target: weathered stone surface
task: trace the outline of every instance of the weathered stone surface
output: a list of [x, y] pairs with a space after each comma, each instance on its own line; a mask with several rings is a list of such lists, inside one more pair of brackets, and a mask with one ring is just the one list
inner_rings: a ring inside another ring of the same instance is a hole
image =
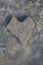
[[[5, 11], [3, 11], [3, 9], [0, 11], [0, 23], [4, 25], [7, 24], [7, 22], [8, 20], [7, 19], [9, 19], [10, 16], [9, 16], [9, 13]], [[9, 17], [8, 17], [9, 16]]]
[[37, 62], [40, 64], [38, 65], [43, 65], [43, 54], [41, 54], [41, 55], [37, 60]]
[[[30, 62], [30, 65], [39, 65], [37, 61], [34, 59]], [[27, 63], [27, 65], [28, 65], [28, 64]]]
[[1, 23], [1, 18], [0, 20], [0, 25]]
[[16, 53], [21, 47], [19, 43], [17, 42], [18, 41], [13, 38], [10, 39], [10, 37], [8, 43], [6, 46], [8, 53], [13, 57]]
[[27, 41], [30, 37], [33, 29], [35, 25], [34, 24], [31, 18], [29, 16], [25, 21], [21, 22], [20, 22], [13, 17], [11, 21], [7, 27], [16, 37], [20, 40], [23, 45], [26, 45], [24, 44], [28, 42]]
[[6, 13], [6, 14], [3, 18], [3, 25], [6, 26], [8, 25], [12, 17], [13, 16], [8, 13]]
[[14, 56], [16, 53], [21, 47], [19, 43], [19, 39], [18, 41], [15, 36], [12, 36], [14, 35], [5, 28], [6, 27], [1, 27], [1, 24], [0, 26], [0, 47], [3, 47], [1, 50], [6, 49], [4, 47], [6, 47], [8, 53], [12, 56]]
[[13, 56], [20, 48], [20, 45], [16, 45], [14, 46], [10, 44], [8, 44], [7, 48], [8, 52]]

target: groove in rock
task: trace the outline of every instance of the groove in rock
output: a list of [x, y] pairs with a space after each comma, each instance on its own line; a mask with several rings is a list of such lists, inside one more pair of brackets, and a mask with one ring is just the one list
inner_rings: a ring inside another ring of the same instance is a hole
[[12, 18], [12, 15], [9, 14], [5, 19], [3, 25], [6, 27], [10, 22]]
[[17, 20], [21, 22], [22, 22], [29, 16], [25, 15], [19, 15], [21, 16], [17, 16]]

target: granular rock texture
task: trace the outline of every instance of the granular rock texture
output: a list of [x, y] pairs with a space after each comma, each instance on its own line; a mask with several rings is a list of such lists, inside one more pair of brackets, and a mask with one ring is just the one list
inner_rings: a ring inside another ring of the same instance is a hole
[[43, 65], [43, 0], [0, 0], [0, 65]]
[[30, 17], [27, 18], [27, 19], [22, 22], [17, 21], [17, 20], [13, 17], [11, 21], [7, 27], [16, 37], [20, 40], [23, 45], [26, 45], [24, 44], [28, 42], [27, 41], [30, 37], [34, 27], [35, 27], [35, 25]]

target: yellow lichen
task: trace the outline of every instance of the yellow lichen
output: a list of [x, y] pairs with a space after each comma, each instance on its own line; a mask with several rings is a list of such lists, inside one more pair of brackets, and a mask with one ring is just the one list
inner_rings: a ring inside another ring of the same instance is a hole
[[33, 6], [33, 5], [32, 1], [30, 1], [27, 6]]
[[43, 16], [41, 12], [38, 14], [40, 17], [41, 18], [43, 18]]
[[4, 33], [7, 35], [9, 35], [9, 32]]
[[10, 45], [9, 43], [7, 46], [8, 49], [11, 49], [12, 47], [11, 43]]
[[19, 8], [20, 8], [20, 3], [16, 3], [16, 7]]

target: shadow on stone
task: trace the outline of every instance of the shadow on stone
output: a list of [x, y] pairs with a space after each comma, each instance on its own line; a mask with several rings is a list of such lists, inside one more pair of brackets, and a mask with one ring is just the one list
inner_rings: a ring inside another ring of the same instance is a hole
[[3, 25], [6, 27], [10, 22], [12, 18], [12, 15], [10, 13], [5, 19]]
[[14, 35], [17, 40], [17, 41], [21, 46], [21, 40], [20, 42], [19, 38]]
[[17, 16], [17, 20], [20, 22], [22, 22], [29, 16], [25, 15], [19, 15], [21, 16]]

